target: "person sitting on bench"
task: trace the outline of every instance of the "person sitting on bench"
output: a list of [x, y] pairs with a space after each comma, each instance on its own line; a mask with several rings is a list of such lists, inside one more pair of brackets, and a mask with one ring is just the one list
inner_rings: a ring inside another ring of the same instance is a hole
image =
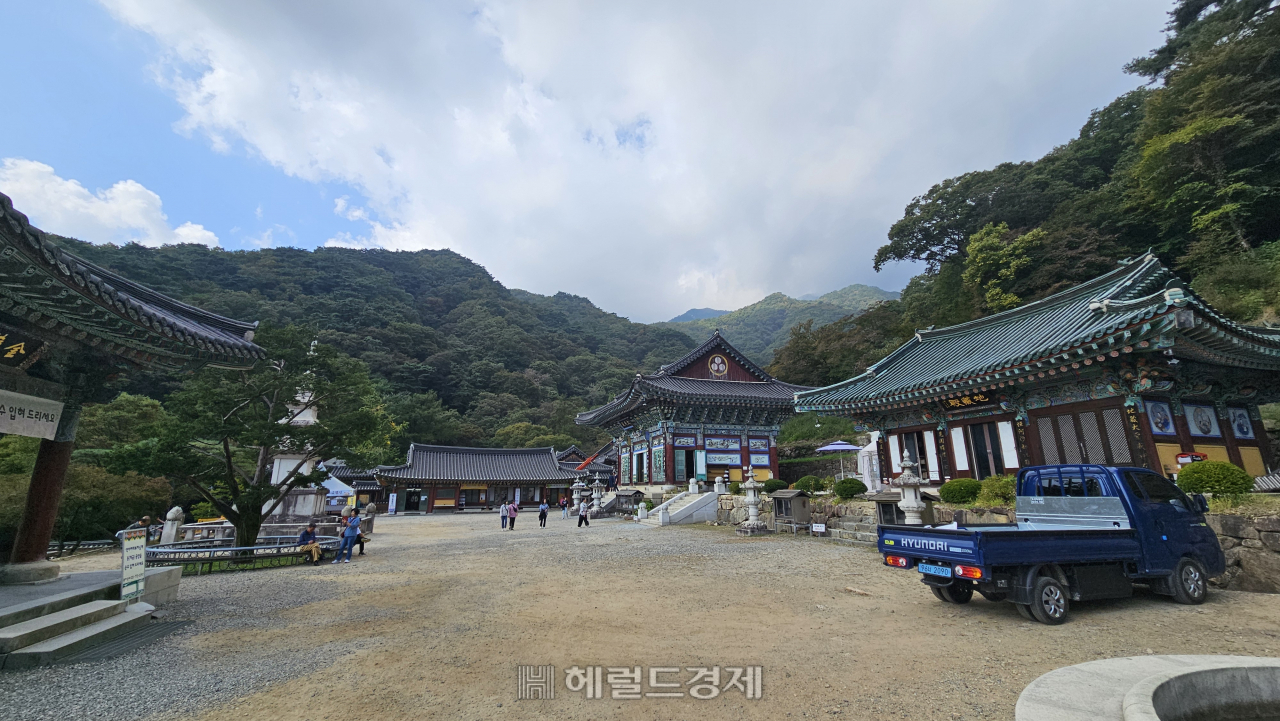
[[323, 552], [318, 542], [316, 531], [317, 526], [316, 522], [310, 522], [306, 529], [302, 531], [298, 539], [298, 544], [304, 552], [309, 552], [311, 559], [312, 565], [319, 565]]

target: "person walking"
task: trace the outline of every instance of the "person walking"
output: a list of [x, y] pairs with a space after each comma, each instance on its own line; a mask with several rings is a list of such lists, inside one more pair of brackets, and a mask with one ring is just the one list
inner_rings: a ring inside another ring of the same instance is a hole
[[[356, 543], [356, 539], [360, 532], [360, 517], [354, 514], [344, 520], [344, 526], [342, 542], [337, 556], [331, 564], [336, 564], [340, 562], [346, 563], [350, 563], [353, 550]], [[345, 551], [346, 556], [345, 560], [342, 558]]]
[[509, 507], [508, 516], [508, 525], [507, 530], [514, 530], [514, 526], [519, 509], [516, 502], [512, 501]]
[[589, 505], [585, 500], [581, 502], [578, 511], [578, 527], [585, 525], [589, 527]]
[[505, 500], [500, 505], [499, 510], [499, 514], [501, 518], [501, 528], [506, 530], [508, 522], [508, 506]]
[[562, 510], [562, 520], [567, 520], [568, 516], [568, 501], [567, 497], [562, 497], [559, 502], [559, 504]]
[[539, 519], [540, 527], [545, 527], [549, 510], [549, 506], [544, 498], [539, 507]]

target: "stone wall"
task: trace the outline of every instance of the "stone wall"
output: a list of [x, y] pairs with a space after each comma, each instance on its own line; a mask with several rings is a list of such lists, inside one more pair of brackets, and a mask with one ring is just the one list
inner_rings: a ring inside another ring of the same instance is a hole
[[1211, 581], [1214, 585], [1225, 589], [1269, 593], [1280, 593], [1280, 515], [1255, 518], [1223, 514], [1206, 514], [1206, 520], [1217, 535], [1226, 558], [1227, 571], [1221, 576]]
[[[749, 515], [745, 495], [720, 495], [718, 498], [717, 523], [729, 525], [737, 525], [747, 520]], [[762, 496], [759, 508], [759, 520], [771, 527], [773, 520], [772, 510], [773, 506], [772, 499]]]

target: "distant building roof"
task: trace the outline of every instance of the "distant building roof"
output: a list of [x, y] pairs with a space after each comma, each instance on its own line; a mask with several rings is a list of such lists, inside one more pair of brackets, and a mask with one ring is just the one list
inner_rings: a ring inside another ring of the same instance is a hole
[[0, 273], [6, 280], [0, 295], [0, 311], [39, 328], [56, 333], [135, 364], [190, 369], [206, 365], [244, 370], [266, 356], [265, 351], [251, 341], [256, 324], [229, 319], [181, 302], [97, 266], [59, 247], [43, 231], [30, 225], [25, 215], [13, 208], [10, 198], [0, 193]]
[[[637, 374], [630, 387], [605, 405], [577, 415], [576, 422], [581, 425], [602, 426], [623, 418], [643, 408], [651, 401], [689, 405], [715, 405], [745, 408], [766, 408], [790, 411], [795, 394], [810, 388], [778, 381], [727, 342], [717, 331], [708, 340], [675, 362], [662, 366], [657, 373], [650, 375]], [[676, 375], [714, 351], [722, 352], [737, 362], [752, 380], [727, 380]]]
[[407, 463], [401, 466], [376, 468], [375, 475], [380, 479], [451, 482], [571, 482], [589, 474], [565, 470], [558, 464], [552, 448], [516, 449], [456, 447], [414, 444], [409, 449]]
[[1193, 293], [1150, 253], [1095, 279], [1021, 307], [948, 328], [917, 331], [915, 337], [858, 376], [834, 385], [796, 393], [796, 410], [853, 413], [910, 404], [986, 388], [1022, 383], [1049, 375], [1069, 372], [1103, 359], [1137, 351], [1150, 353], [1165, 348], [1178, 358], [1246, 368], [1280, 370], [1280, 329], [1240, 325], [1226, 318]]

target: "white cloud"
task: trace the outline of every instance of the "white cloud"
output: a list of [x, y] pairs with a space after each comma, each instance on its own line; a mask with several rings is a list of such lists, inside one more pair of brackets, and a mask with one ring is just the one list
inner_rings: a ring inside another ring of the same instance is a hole
[[668, 318], [690, 307], [737, 307], [779, 289], [798, 295], [862, 281], [898, 288], [912, 270], [901, 266], [877, 277], [869, 261], [908, 200], [943, 178], [999, 162], [1036, 157], [1074, 134], [1089, 112], [1137, 83], [1119, 72], [1123, 62], [1159, 44], [1168, 1], [1054, 3], [979, 2], [748, 4], [735, 3], [589, 2], [281, 3], [103, 0], [121, 20], [154, 36], [163, 50], [157, 76], [186, 111], [177, 130], [206, 136], [221, 151], [242, 145], [295, 177], [349, 183], [366, 197], [336, 201], [335, 213], [368, 224], [367, 234], [337, 234], [329, 245], [400, 248], [449, 247], [480, 262], [506, 284], [542, 292], [568, 290], [641, 320]]
[[0, 165], [0, 190], [11, 197], [15, 206], [27, 214], [33, 223], [45, 231], [95, 243], [119, 243], [135, 242], [152, 247], [166, 244], [191, 243], [218, 246], [218, 237], [201, 225], [187, 221], [175, 228], [170, 227], [159, 196], [134, 180], [120, 180], [108, 189], [91, 192], [76, 180], [62, 178], [47, 164], [24, 159], [6, 158]]

